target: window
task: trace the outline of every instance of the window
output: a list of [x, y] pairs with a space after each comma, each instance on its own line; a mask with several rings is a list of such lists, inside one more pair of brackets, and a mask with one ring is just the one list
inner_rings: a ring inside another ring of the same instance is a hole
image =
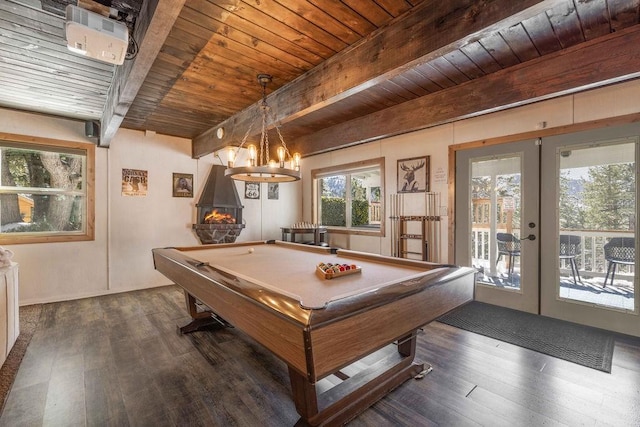
[[87, 240], [94, 240], [94, 200], [93, 187], [94, 181], [95, 145], [49, 139], [28, 137], [19, 135], [1, 134], [0, 139], [0, 244], [11, 244]]
[[347, 232], [355, 234], [371, 234], [384, 235], [384, 158], [370, 160], [328, 168], [313, 170], [312, 175], [314, 186], [314, 221], [337, 231], [343, 229]]

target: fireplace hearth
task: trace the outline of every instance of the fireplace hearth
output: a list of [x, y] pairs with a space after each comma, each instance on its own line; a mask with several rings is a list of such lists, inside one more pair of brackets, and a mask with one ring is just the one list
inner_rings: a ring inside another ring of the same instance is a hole
[[196, 204], [198, 223], [193, 225], [193, 229], [202, 244], [208, 244], [231, 243], [235, 242], [245, 225], [242, 220], [242, 206], [233, 180], [224, 176], [224, 166], [213, 165], [206, 182], [199, 200]]

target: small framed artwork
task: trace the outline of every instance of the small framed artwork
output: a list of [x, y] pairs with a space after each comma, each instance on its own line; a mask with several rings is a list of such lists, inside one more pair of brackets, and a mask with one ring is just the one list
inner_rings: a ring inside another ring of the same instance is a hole
[[193, 197], [193, 174], [173, 173], [173, 178], [172, 182], [173, 188], [173, 197]]
[[122, 169], [122, 196], [146, 196], [148, 187], [148, 171], [144, 170], [128, 169]]
[[245, 198], [248, 199], [259, 199], [260, 197], [260, 183], [245, 182]]
[[279, 183], [268, 183], [268, 199], [273, 200], [278, 200], [279, 198]]
[[422, 157], [418, 157], [398, 160], [397, 165], [397, 173], [398, 193], [423, 192], [429, 192], [429, 156], [424, 156]]

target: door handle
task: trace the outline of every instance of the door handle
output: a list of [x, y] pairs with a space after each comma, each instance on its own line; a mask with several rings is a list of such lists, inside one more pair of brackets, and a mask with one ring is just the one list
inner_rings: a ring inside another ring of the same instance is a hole
[[521, 240], [536, 240], [536, 236], [532, 234], [529, 234], [529, 235], [525, 237], [520, 239]]

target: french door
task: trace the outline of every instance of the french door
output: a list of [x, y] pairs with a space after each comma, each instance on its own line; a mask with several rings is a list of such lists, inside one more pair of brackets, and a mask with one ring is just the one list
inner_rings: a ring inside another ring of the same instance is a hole
[[522, 142], [458, 151], [456, 158], [456, 263], [462, 265], [471, 265], [477, 269], [475, 299], [481, 301], [534, 313], [538, 313], [539, 282], [538, 278], [539, 212], [539, 157], [537, 140], [527, 140]]
[[636, 244], [639, 146], [640, 124], [613, 128], [457, 151], [456, 156], [456, 264], [474, 266], [478, 271], [476, 285], [476, 299], [481, 301], [638, 336], [640, 332]]
[[638, 205], [638, 162], [640, 139], [640, 125], [630, 125], [545, 138], [542, 143], [541, 162], [544, 172], [541, 177], [541, 213], [543, 220], [540, 236], [545, 248], [541, 251], [541, 314], [640, 337], [640, 321], [639, 317], [636, 237]]

